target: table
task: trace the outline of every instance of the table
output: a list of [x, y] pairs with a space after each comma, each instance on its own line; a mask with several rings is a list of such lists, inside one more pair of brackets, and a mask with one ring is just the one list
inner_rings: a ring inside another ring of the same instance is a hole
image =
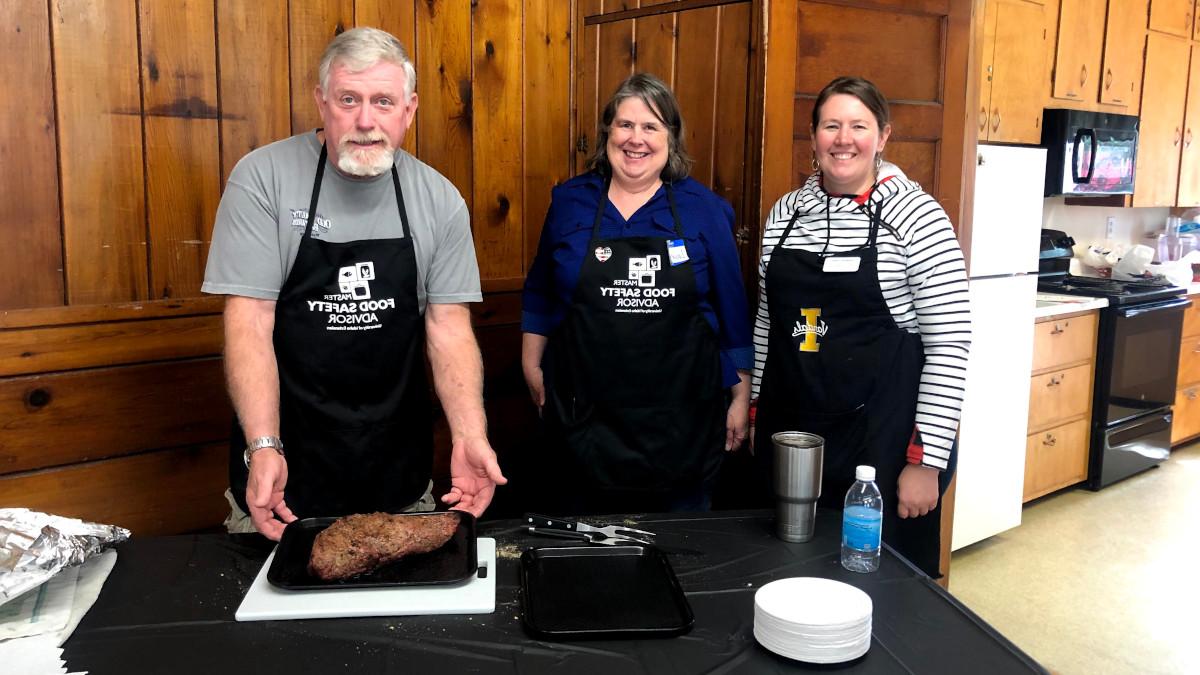
[[[708, 673], [792, 673], [835, 669], [847, 673], [1010, 673], [1046, 671], [930, 579], [885, 547], [879, 572], [863, 575], [842, 570], [839, 563], [840, 511], [818, 511], [815, 539], [805, 544], [788, 544], [772, 536], [773, 516], [765, 511], [620, 516], [658, 534], [695, 614], [695, 626], [686, 636], [666, 639], [552, 642], [529, 639], [519, 620], [519, 552], [531, 547], [573, 545], [567, 541], [529, 536], [518, 520], [480, 521], [478, 535], [497, 538], [497, 605], [491, 615], [417, 616], [236, 623], [233, 613], [274, 544], [257, 535], [210, 534], [130, 539], [119, 547], [119, 559], [98, 600], [63, 649], [68, 669], [102, 675], [113, 673], [408, 673], [543, 673], [649, 675]], [[758, 645], [753, 638], [753, 596], [756, 589], [775, 579], [816, 575], [850, 583], [866, 591], [874, 601], [872, 646], [863, 658], [837, 666], [814, 666], [781, 658]]]

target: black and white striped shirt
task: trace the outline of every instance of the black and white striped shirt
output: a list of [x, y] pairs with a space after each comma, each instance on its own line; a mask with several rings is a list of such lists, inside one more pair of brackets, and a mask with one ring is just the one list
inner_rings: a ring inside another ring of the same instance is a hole
[[[925, 357], [917, 398], [916, 423], [924, 444], [923, 465], [944, 470], [947, 466], [960, 415], [971, 332], [967, 279], [963, 256], [947, 215], [937, 201], [887, 163], [879, 175], [890, 178], [878, 184], [869, 197], [871, 213], [882, 200], [882, 220], [892, 228], [880, 227], [877, 236], [879, 284], [898, 327], [921, 336]], [[783, 247], [818, 252], [838, 253], [857, 249], [868, 242], [870, 219], [866, 212], [850, 197], [831, 197], [820, 185], [819, 176], [811, 176], [801, 188], [782, 197], [771, 210], [764, 230], [759, 273], [759, 303], [754, 327], [755, 361], [751, 394], [756, 400], [766, 360], [769, 324], [765, 278], [771, 255], [795, 210], [801, 211]]]

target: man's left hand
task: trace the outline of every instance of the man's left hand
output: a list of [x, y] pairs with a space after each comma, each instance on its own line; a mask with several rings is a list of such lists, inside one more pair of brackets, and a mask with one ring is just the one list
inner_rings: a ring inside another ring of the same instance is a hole
[[937, 507], [939, 496], [938, 478], [940, 473], [937, 469], [915, 464], [908, 464], [902, 469], [898, 482], [898, 515], [902, 518], [912, 518], [924, 516]]
[[492, 500], [496, 485], [506, 484], [507, 480], [501, 472], [496, 456], [487, 439], [483, 437], [474, 437], [454, 441], [450, 462], [451, 490], [440, 499], [455, 510], [461, 510], [469, 512], [478, 518], [482, 515]]

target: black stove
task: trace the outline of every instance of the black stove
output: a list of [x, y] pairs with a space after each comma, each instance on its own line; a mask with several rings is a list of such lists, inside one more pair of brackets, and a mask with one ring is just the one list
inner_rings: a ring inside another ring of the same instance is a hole
[[1107, 298], [1110, 306], [1119, 307], [1171, 299], [1185, 294], [1187, 290], [1164, 281], [1142, 280], [1120, 280], [1064, 274], [1052, 274], [1039, 277], [1037, 289], [1039, 292]]

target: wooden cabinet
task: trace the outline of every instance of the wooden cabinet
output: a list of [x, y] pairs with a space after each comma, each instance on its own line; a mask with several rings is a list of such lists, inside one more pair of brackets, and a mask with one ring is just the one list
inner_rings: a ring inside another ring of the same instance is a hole
[[1061, 0], [1059, 10], [1057, 40], [1054, 65], [1052, 96], [1056, 98], [1085, 102], [1094, 100], [1098, 85], [1105, 30], [1106, 0]]
[[1174, 416], [1171, 435], [1172, 447], [1200, 435], [1200, 294], [1190, 296], [1194, 304], [1185, 311], [1177, 379], [1177, 390], [1174, 406]]
[[1191, 49], [1191, 64], [1188, 88], [1188, 92], [1182, 137], [1176, 205], [1183, 207], [1200, 205], [1200, 44], [1192, 44]]
[[980, 79], [979, 138], [986, 141], [1038, 144], [1041, 136], [1043, 76], [1045, 69], [1046, 12], [1044, 6], [1021, 0], [999, 0], [988, 3], [984, 20]]
[[1179, 176], [1181, 149], [1184, 139], [1184, 119], [1188, 93], [1188, 70], [1190, 43], [1186, 40], [1150, 31], [1147, 38], [1146, 60], [1141, 101], [1141, 123], [1136, 167], [1133, 206], [1175, 206]]
[[1102, 72], [1099, 84], [1099, 102], [1128, 107], [1131, 112], [1137, 112], [1141, 90], [1147, 9], [1147, 0], [1109, 0], [1102, 58]]
[[1026, 501], [1068, 485], [1086, 480], [1088, 465], [1087, 451], [1089, 434], [1089, 419], [1079, 419], [1029, 436], [1026, 447], [1026, 468], [1023, 493]]
[[1149, 29], [1186, 38], [1193, 36], [1193, 24], [1195, 5], [1194, 0], [1152, 0], [1150, 7], [1149, 24]]
[[1086, 480], [1087, 476], [1092, 395], [1098, 314], [1094, 312], [1044, 319], [1035, 324], [1033, 367], [1030, 382], [1030, 402], [1023, 497], [1026, 502], [1054, 491]]

